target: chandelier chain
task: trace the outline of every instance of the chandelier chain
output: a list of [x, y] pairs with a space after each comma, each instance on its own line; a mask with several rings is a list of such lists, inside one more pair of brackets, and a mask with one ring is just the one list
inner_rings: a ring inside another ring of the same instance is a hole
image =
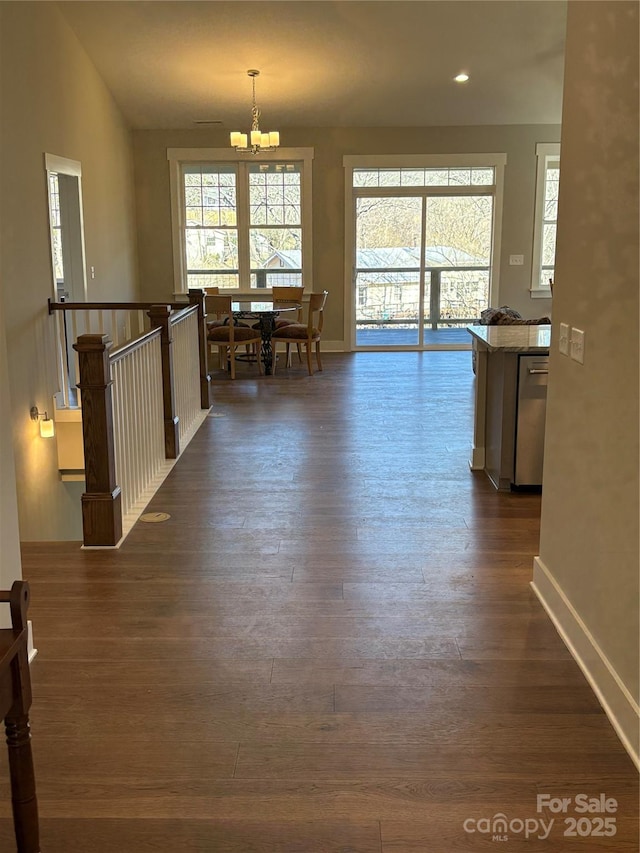
[[252, 108], [251, 112], [252, 116], [252, 130], [259, 130], [259, 123], [260, 111], [256, 104], [256, 75], [252, 75]]

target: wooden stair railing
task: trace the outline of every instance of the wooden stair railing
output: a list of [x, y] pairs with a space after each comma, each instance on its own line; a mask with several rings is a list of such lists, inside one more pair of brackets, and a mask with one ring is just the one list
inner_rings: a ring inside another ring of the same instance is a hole
[[[199, 288], [189, 288], [189, 302], [170, 302], [164, 303], [172, 312], [179, 311], [194, 305], [198, 305], [198, 343], [200, 362], [200, 396], [202, 409], [207, 408], [211, 405], [210, 394], [210, 379], [207, 364], [207, 330], [206, 326], [205, 291]], [[55, 302], [49, 298], [48, 303], [49, 314], [62, 313], [65, 318], [67, 312], [88, 315], [93, 311], [103, 312], [114, 317], [117, 312], [134, 311], [149, 313], [157, 303], [153, 302]], [[98, 322], [98, 330], [87, 334], [103, 334], [103, 326]], [[65, 394], [65, 405], [68, 405], [68, 388]]]
[[18, 853], [40, 853], [38, 811], [29, 722], [29, 711], [32, 700], [28, 653], [28, 635], [27, 612], [29, 600], [29, 584], [24, 581], [14, 581], [10, 591], [0, 590], [0, 602], [10, 603], [12, 628], [0, 629], [0, 718], [4, 719], [8, 752], [14, 828]]
[[81, 497], [84, 546], [117, 545], [122, 536], [122, 515], [120, 486], [116, 484], [112, 396], [112, 385], [110, 372], [109, 353], [112, 343], [108, 335], [81, 335], [73, 346], [79, 357], [80, 381], [78, 385], [82, 393], [82, 417], [85, 469], [85, 491]]
[[152, 328], [161, 328], [161, 346], [163, 393], [165, 452], [166, 458], [176, 459], [180, 453], [178, 427], [178, 418], [175, 412], [175, 389], [172, 346], [173, 340], [170, 320], [171, 312], [169, 305], [153, 305], [149, 312]]
[[198, 321], [198, 350], [200, 366], [200, 386], [201, 408], [209, 408], [211, 405], [211, 379], [208, 369], [207, 346], [206, 305], [206, 292], [202, 289], [189, 289], [189, 303], [197, 305]]
[[[82, 419], [86, 489], [82, 497], [83, 537], [85, 546], [102, 547], [114, 547], [121, 541], [123, 531], [121, 490], [116, 478], [112, 388], [110, 362], [111, 338], [104, 334], [81, 334], [73, 347], [78, 355], [80, 381], [78, 385], [82, 395]], [[175, 407], [175, 392], [173, 374], [172, 321], [187, 313], [197, 312], [200, 403], [201, 410], [210, 408], [210, 378], [207, 369], [205, 291], [190, 290], [190, 304], [179, 303], [181, 311], [172, 313], [173, 303], [149, 306], [148, 314], [153, 329], [117, 350], [118, 356], [127, 348], [135, 348], [138, 341], [160, 334], [161, 350], [165, 450], [165, 459], [176, 459], [180, 452], [178, 426], [179, 422]]]

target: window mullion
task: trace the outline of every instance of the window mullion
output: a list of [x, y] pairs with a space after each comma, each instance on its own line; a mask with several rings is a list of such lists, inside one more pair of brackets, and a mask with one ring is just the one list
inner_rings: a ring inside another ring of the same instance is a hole
[[238, 251], [239, 265], [239, 290], [249, 290], [251, 286], [250, 247], [249, 231], [250, 227], [249, 186], [249, 172], [247, 163], [238, 163], [237, 200]]
[[[421, 234], [419, 282], [419, 304], [418, 317], [419, 327], [418, 344], [421, 350], [424, 344], [425, 307], [426, 263], [427, 204], [427, 194], [422, 195], [421, 206]], [[433, 277], [429, 271], [430, 283]]]

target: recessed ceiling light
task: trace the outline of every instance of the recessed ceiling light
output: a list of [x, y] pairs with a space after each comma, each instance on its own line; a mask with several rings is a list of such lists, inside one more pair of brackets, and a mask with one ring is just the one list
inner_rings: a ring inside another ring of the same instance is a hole
[[464, 83], [468, 81], [469, 79], [469, 75], [463, 72], [454, 77], [454, 81], [460, 83]]

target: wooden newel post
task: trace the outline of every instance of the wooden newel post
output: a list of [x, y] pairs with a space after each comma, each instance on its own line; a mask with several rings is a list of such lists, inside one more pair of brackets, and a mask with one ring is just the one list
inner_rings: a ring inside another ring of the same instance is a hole
[[171, 309], [170, 305], [153, 305], [148, 313], [152, 328], [161, 328], [161, 351], [165, 446], [165, 458], [170, 459], [176, 459], [179, 454], [179, 436], [178, 427], [179, 419], [175, 413], [175, 389], [173, 367], [172, 340], [172, 333], [170, 321]]
[[83, 536], [85, 546], [116, 546], [122, 537], [121, 489], [116, 483], [112, 396], [109, 360], [109, 351], [113, 343], [108, 335], [86, 334], [80, 336], [73, 347], [78, 352], [80, 381], [77, 385], [82, 394], [82, 418], [85, 466], [85, 492], [82, 496]]
[[201, 408], [209, 409], [211, 405], [210, 386], [210, 376], [208, 372], [207, 343], [206, 310], [206, 292], [202, 289], [189, 289], [189, 304], [198, 304], [198, 346], [200, 369], [200, 382]]

